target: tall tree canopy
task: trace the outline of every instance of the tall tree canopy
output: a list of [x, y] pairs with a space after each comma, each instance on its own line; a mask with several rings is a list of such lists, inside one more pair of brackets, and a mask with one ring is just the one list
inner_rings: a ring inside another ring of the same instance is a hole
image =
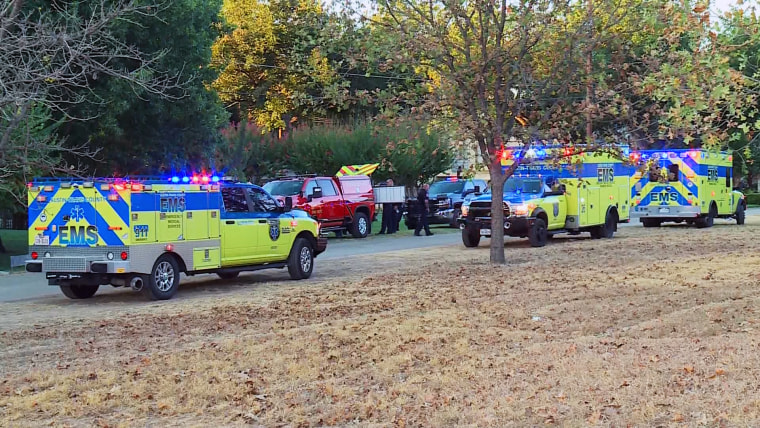
[[[616, 150], [621, 142], [641, 144], [663, 138], [679, 139], [686, 143], [698, 137], [703, 144], [716, 146], [727, 139], [726, 123], [743, 120], [736, 110], [753, 101], [743, 90], [743, 77], [729, 66], [723, 47], [712, 33], [706, 8], [685, 2], [626, 0], [588, 0], [583, 2], [538, 0], [497, 1], [489, 0], [378, 0], [378, 14], [371, 18], [374, 25], [384, 26], [399, 45], [397, 58], [425, 69], [432, 81], [427, 108], [457, 124], [476, 141], [490, 174], [493, 188], [491, 262], [504, 263], [502, 199], [502, 185], [518, 166], [519, 160], [504, 171], [499, 158], [505, 144], [520, 142], [525, 148], [537, 139], [552, 139], [569, 146], [585, 144], [584, 150]], [[528, 126], [518, 125], [518, 120], [527, 119]]]

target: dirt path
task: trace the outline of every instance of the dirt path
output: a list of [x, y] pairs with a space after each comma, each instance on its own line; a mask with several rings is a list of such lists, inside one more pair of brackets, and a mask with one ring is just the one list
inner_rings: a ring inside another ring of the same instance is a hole
[[316, 279], [304, 282], [271, 280], [273, 273], [252, 274], [226, 286], [218, 281], [200, 281], [185, 285], [175, 300], [150, 304], [133, 294], [111, 294], [84, 303], [53, 299], [0, 306], [0, 425], [55, 424], [145, 425], [225, 425], [258, 424], [266, 426], [424, 425], [428, 426], [621, 425], [750, 426], [760, 425], [760, 354], [756, 337], [760, 325], [759, 220], [753, 217], [745, 227], [722, 225], [706, 230], [678, 227], [652, 229], [624, 228], [611, 240], [557, 238], [546, 248], [530, 248], [525, 241], [510, 241], [506, 267], [490, 267], [487, 247], [471, 250], [427, 249], [358, 257], [321, 265]]

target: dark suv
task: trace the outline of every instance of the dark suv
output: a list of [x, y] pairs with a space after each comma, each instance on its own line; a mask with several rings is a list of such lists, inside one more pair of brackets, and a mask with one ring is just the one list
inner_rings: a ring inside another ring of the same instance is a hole
[[[464, 179], [453, 176], [444, 176], [436, 179], [430, 186], [428, 194], [429, 198], [428, 220], [430, 224], [447, 224], [452, 227], [458, 227], [457, 222], [463, 201], [468, 197], [487, 191], [487, 184], [485, 180], [479, 179]], [[405, 224], [410, 229], [416, 228], [420, 213], [416, 198], [407, 199], [405, 218]]]

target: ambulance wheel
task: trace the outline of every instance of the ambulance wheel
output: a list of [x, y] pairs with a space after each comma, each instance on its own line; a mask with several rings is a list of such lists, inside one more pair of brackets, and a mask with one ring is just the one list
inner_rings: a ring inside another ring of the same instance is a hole
[[717, 210], [714, 205], [711, 205], [707, 216], [699, 218], [696, 223], [698, 228], [708, 228], [712, 227], [714, 223], [714, 219], [717, 214]]
[[602, 226], [599, 226], [600, 232], [600, 238], [605, 238], [609, 239], [614, 237], [615, 227], [617, 220], [616, 214], [612, 211], [608, 211], [606, 215], [605, 222]]
[[222, 279], [227, 280], [229, 280], [234, 279], [238, 277], [240, 272], [220, 272], [216, 274]]
[[63, 294], [67, 297], [71, 299], [85, 299], [90, 298], [96, 293], [99, 288], [99, 285], [61, 285], [60, 288]]
[[147, 283], [143, 290], [150, 299], [155, 300], [167, 300], [174, 296], [178, 290], [180, 279], [180, 274], [178, 265], [176, 259], [172, 256], [168, 254], [164, 254], [158, 258], [153, 267]]
[[469, 227], [465, 226], [462, 230], [462, 237], [463, 243], [467, 248], [478, 247], [481, 237], [478, 229], [473, 227]]
[[659, 220], [646, 218], [642, 218], [641, 221], [643, 225], [643, 227], [647, 228], [652, 227], [660, 227], [661, 223], [661, 221]]
[[735, 215], [735, 220], [736, 218], [737, 225], [743, 225], [745, 222], [745, 210], [744, 205], [740, 203], [737, 208]]
[[367, 216], [363, 213], [360, 212], [355, 214], [353, 223], [352, 223], [350, 232], [354, 238], [365, 238], [369, 233], [370, 229], [370, 225]]
[[297, 280], [302, 279], [306, 279], [310, 277], [313, 271], [314, 261], [314, 255], [313, 248], [307, 240], [303, 238], [297, 238], [291, 250], [288, 260], [288, 269], [291, 279]]
[[536, 218], [532, 227], [531, 228], [528, 236], [531, 246], [536, 247], [542, 247], [546, 245], [548, 233], [546, 223], [542, 218]]

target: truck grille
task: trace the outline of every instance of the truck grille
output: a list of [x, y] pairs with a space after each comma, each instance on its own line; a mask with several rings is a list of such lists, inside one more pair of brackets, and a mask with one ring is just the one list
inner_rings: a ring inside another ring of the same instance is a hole
[[[491, 217], [491, 201], [474, 201], [470, 204], [469, 211], [469, 215], [473, 217]], [[504, 218], [509, 217], [510, 213], [509, 207], [505, 205], [504, 212]]]
[[86, 272], [89, 259], [82, 257], [58, 257], [54, 258], [43, 258], [43, 267], [42, 265], [43, 272]]

